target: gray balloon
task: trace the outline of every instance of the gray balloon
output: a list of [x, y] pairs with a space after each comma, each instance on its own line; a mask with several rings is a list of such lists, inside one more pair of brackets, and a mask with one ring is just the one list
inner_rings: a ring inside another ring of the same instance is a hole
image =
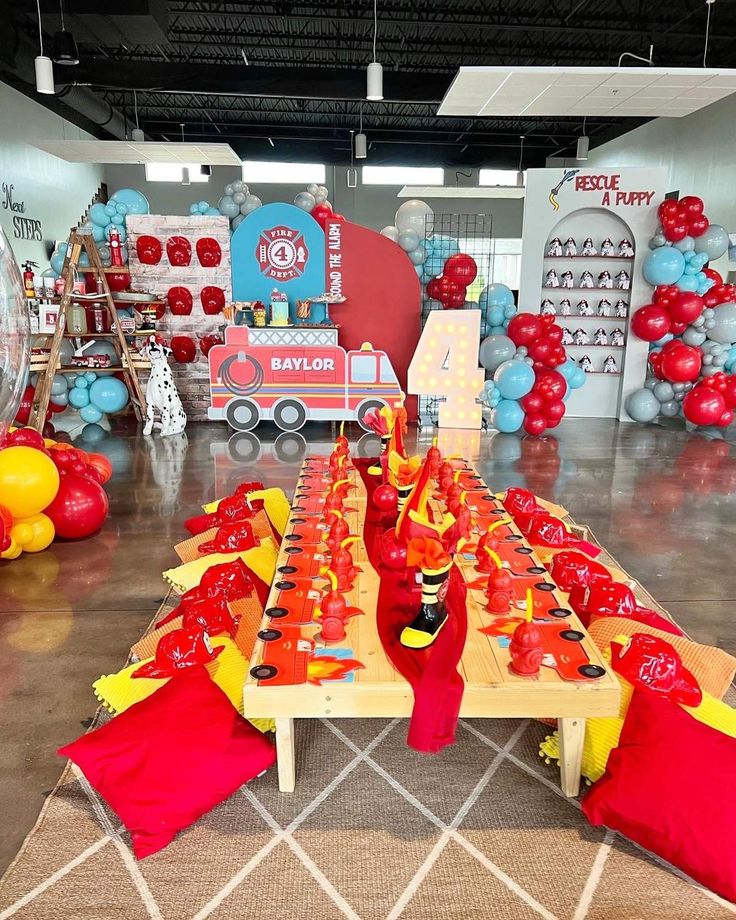
[[479, 359], [482, 366], [492, 374], [504, 362], [510, 360], [514, 357], [516, 350], [516, 345], [507, 335], [490, 335], [481, 342], [479, 353]]
[[653, 421], [660, 414], [660, 404], [651, 390], [643, 388], [630, 393], [625, 402], [625, 408], [631, 418], [640, 423], [647, 423]]
[[241, 204], [240, 209], [241, 215], [246, 215], [250, 213], [254, 210], [262, 206], [262, 201], [258, 196], [248, 193], [245, 198], [245, 201]]
[[726, 303], [718, 307], [714, 314], [713, 323], [707, 334], [710, 340], [721, 343], [730, 344], [736, 343], [736, 304]]
[[221, 214], [229, 218], [235, 218], [239, 213], [239, 207], [232, 196], [223, 196], [218, 203], [218, 209]]
[[233, 201], [240, 206], [245, 202], [246, 198], [246, 193], [242, 191], [236, 191], [232, 196]]
[[408, 252], [411, 252], [416, 249], [419, 244], [419, 236], [415, 230], [409, 229], [399, 232], [398, 243], [401, 248]]
[[[63, 374], [58, 373], [54, 375], [52, 383], [51, 392], [52, 396], [57, 397], [67, 392], [69, 384]], [[55, 399], [54, 401], [59, 401]]]
[[653, 250], [660, 247], [660, 246], [667, 245], [668, 241], [662, 232], [657, 232], [650, 240], [648, 244], [649, 248]]
[[240, 225], [245, 218], [245, 215], [239, 214], [231, 221], [231, 227], [234, 231]]
[[418, 245], [417, 248], [412, 251], [408, 252], [409, 260], [415, 265], [422, 265], [426, 259], [427, 255], [426, 251], [423, 246]]
[[658, 379], [653, 377], [649, 377], [645, 382], [644, 388], [649, 390], [653, 390], [656, 385], [657, 385]]
[[701, 373], [703, 377], [707, 377], [715, 375], [720, 369], [716, 366], [711, 364], [702, 366]]
[[312, 183], [307, 186], [307, 192], [311, 194], [312, 196], [316, 196], [319, 190], [319, 186], [315, 183]]
[[233, 192], [247, 192], [247, 187], [242, 180], [237, 180], [233, 182], [232, 181], [231, 185]]
[[224, 195], [228, 197], [232, 196], [235, 189], [234, 189], [232, 184], [227, 184], [224, 188]]
[[98, 251], [101, 259], [104, 261], [111, 259], [111, 252], [110, 248], [108, 244], [100, 244], [98, 247]]
[[678, 415], [679, 411], [679, 406], [677, 401], [673, 399], [673, 400], [662, 403], [660, 407], [661, 414], [666, 417], [674, 417]]
[[516, 351], [516, 355], [518, 356], [525, 357], [528, 355], [528, 348], [525, 346], [518, 346]]
[[673, 244], [674, 248], [684, 253], [688, 251], [694, 250], [695, 246], [695, 242], [694, 238], [688, 235], [681, 240], [676, 242]]
[[399, 239], [399, 231], [397, 227], [393, 225], [387, 225], [379, 232], [384, 236], [388, 238], [397, 243]]
[[680, 393], [685, 391], [685, 384], [682, 382], [677, 382], [673, 384], [673, 389], [676, 394]]
[[706, 253], [711, 261], [719, 258], [727, 251], [729, 243], [729, 239], [727, 231], [721, 226], [716, 224], [710, 224], [707, 230], [700, 236], [695, 239], [695, 251], [698, 253]]
[[723, 367], [726, 363], [728, 359], [728, 355], [723, 353], [713, 356], [713, 364], [718, 367]]
[[55, 405], [68, 406], [68, 389], [63, 392], [58, 394], [54, 394], [52, 401]]
[[311, 212], [316, 203], [314, 195], [307, 191], [297, 193], [294, 200], [294, 205], [307, 212]]
[[653, 387], [653, 393], [660, 403], [663, 403], [674, 399], [674, 390], [671, 383], [664, 381], [660, 381]]
[[682, 335], [682, 339], [685, 344], [690, 346], [697, 347], [703, 344], [706, 339], [705, 333], [692, 326], [692, 325], [687, 327], [687, 328]]

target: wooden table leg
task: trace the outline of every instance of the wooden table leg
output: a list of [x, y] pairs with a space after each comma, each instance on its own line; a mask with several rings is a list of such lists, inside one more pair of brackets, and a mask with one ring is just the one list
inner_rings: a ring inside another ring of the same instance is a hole
[[581, 769], [585, 732], [585, 718], [559, 718], [558, 722], [560, 757], [561, 788], [566, 796], [573, 797], [579, 795]]
[[294, 720], [290, 718], [276, 718], [275, 725], [279, 790], [283, 792], [293, 792], [295, 788], [295, 757], [294, 734]]

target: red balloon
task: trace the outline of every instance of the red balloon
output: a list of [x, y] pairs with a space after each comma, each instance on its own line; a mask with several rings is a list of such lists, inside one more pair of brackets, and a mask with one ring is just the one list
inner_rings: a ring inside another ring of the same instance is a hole
[[527, 415], [524, 420], [523, 427], [528, 434], [535, 436], [541, 435], [545, 430], [547, 426], [547, 423], [543, 415], [538, 414], [536, 415]]
[[736, 375], [732, 374], [726, 376], [722, 392], [727, 408], [732, 409], [736, 409]]
[[690, 235], [696, 238], [705, 233], [710, 225], [709, 219], [703, 215], [690, 221], [689, 225]]
[[541, 413], [545, 403], [543, 397], [539, 394], [532, 391], [520, 399], [519, 402], [522, 408], [527, 415], [532, 415]]
[[462, 308], [465, 302], [466, 293], [464, 290], [460, 292], [453, 292], [443, 295], [442, 304], [447, 309], [453, 309]]
[[520, 313], [511, 318], [507, 331], [507, 334], [517, 346], [524, 345], [529, 345], [537, 339], [542, 333], [543, 326], [538, 314]]
[[[693, 292], [682, 291], [679, 295], [669, 307], [669, 313], [672, 320], [676, 323], [690, 324], [699, 316], [705, 308], [705, 304], [700, 296]], [[677, 332], [673, 327], [672, 331]]]
[[545, 339], [539, 339], [532, 343], [528, 348], [529, 356], [535, 361], [543, 363], [547, 362], [552, 352], [553, 348], [552, 344]]
[[44, 440], [41, 434], [32, 428], [18, 428], [13, 432], [9, 433], [7, 437], [5, 446], [25, 446], [41, 450], [44, 448]]
[[476, 262], [472, 257], [464, 253], [455, 253], [445, 262], [443, 270], [443, 275], [447, 276], [466, 287], [472, 283], [475, 279], [478, 271]]
[[181, 363], [190, 363], [195, 360], [196, 352], [196, 346], [193, 340], [190, 336], [182, 335], [184, 336], [173, 336], [171, 342], [171, 347], [174, 358]]
[[556, 345], [561, 344], [563, 333], [563, 328], [556, 324], [552, 324], [547, 330], [546, 335], [547, 340]]
[[101, 483], [107, 482], [112, 476], [113, 471], [111, 462], [105, 455], [98, 453], [89, 453], [87, 458], [88, 464], [96, 470], [99, 474]]
[[426, 288], [427, 294], [431, 299], [439, 300], [442, 289], [441, 284], [441, 277], [434, 277], [427, 283]]
[[723, 277], [719, 272], [714, 269], [710, 268], [703, 268], [702, 271], [708, 278], [714, 281], [715, 286], [723, 284]]
[[657, 341], [670, 331], [671, 321], [668, 311], [658, 303], [644, 306], [635, 311], [631, 319], [631, 329], [637, 337], [649, 342]]
[[726, 409], [722, 414], [719, 420], [716, 424], [721, 427], [727, 427], [733, 422], [734, 418], [734, 412], [730, 409]]
[[681, 292], [679, 288], [675, 285], [660, 285], [655, 288], [653, 299], [653, 302], [668, 307], [673, 304]]
[[671, 348], [664, 349], [662, 354], [661, 369], [665, 379], [671, 382], [684, 382], [696, 380], [700, 373], [703, 355], [700, 349], [680, 343]]
[[659, 204], [657, 212], [660, 222], [676, 217], [679, 212], [679, 206], [677, 201], [673, 199], [666, 199]]
[[682, 240], [688, 235], [689, 227], [687, 223], [676, 220], [663, 222], [663, 233], [666, 239], [671, 242], [677, 242]]
[[688, 219], [695, 219], [699, 217], [703, 214], [704, 204], [701, 198], [689, 195], [681, 198], [678, 202], [679, 208], [683, 210]]
[[562, 400], [567, 390], [567, 384], [565, 379], [558, 371], [547, 369], [537, 372], [533, 391], [538, 393], [547, 401], [551, 401]]
[[381, 562], [392, 570], [401, 570], [406, 568], [407, 562], [407, 553], [406, 546], [399, 542], [396, 536], [395, 530], [392, 528], [384, 532], [380, 545]]
[[726, 404], [723, 396], [718, 392], [712, 389], [696, 385], [684, 398], [682, 404], [685, 417], [694, 424], [704, 426], [717, 424], [726, 409]]
[[332, 208], [328, 205], [322, 203], [320, 204], [316, 204], [310, 213], [313, 218], [318, 222], [323, 229], [327, 220], [333, 216]]
[[68, 539], [79, 539], [90, 535], [99, 530], [107, 517], [109, 506], [107, 495], [99, 483], [91, 479], [70, 471], [66, 476], [61, 477], [58, 492], [53, 501], [43, 512], [53, 521], [57, 537]]
[[398, 493], [396, 488], [389, 483], [383, 483], [376, 488], [372, 496], [372, 504], [379, 510], [383, 512], [393, 512], [397, 510], [398, 506]]
[[546, 419], [548, 423], [555, 421], [559, 422], [565, 414], [566, 408], [565, 403], [561, 400], [552, 400], [546, 404], [544, 411]]
[[29, 384], [25, 389], [22, 395], [18, 410], [15, 417], [15, 421], [21, 425], [27, 424], [32, 407], [32, 403], [35, 391], [33, 386]]

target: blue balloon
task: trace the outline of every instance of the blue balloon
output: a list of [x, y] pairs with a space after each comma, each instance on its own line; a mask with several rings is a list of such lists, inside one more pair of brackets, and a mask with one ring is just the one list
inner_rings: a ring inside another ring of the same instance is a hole
[[654, 346], [661, 347], [669, 341], [675, 338], [672, 333], [666, 333], [663, 337], [656, 341], [651, 344]]
[[487, 324], [497, 326], [502, 324], [504, 319], [504, 311], [502, 307], [498, 306], [493, 306], [488, 308], [486, 315]]
[[424, 263], [425, 270], [433, 277], [439, 276], [442, 272], [445, 259], [440, 255], [435, 252], [429, 255]]
[[98, 375], [94, 372], [89, 371], [84, 373], [84, 377], [87, 381], [90, 384], [96, 380]]
[[100, 425], [93, 423], [85, 425], [81, 432], [80, 436], [83, 441], [88, 444], [96, 444], [104, 440], [108, 433]]
[[199, 207], [198, 203], [192, 203], [189, 208], [189, 213], [193, 216], [199, 214]]
[[105, 205], [105, 211], [109, 218], [117, 214], [116, 206], [113, 202], [109, 202], [109, 203]]
[[535, 373], [532, 367], [523, 361], [510, 360], [503, 363], [495, 370], [493, 380], [503, 398], [511, 400], [519, 399], [529, 393], [534, 385]]
[[102, 418], [102, 412], [90, 403], [79, 410], [80, 418], [87, 423], [98, 423]]
[[569, 384], [572, 389], [577, 389], [583, 386], [586, 382], [586, 374], [581, 367], [576, 367], [575, 372], [570, 381]]
[[75, 408], [80, 409], [88, 405], [90, 401], [89, 396], [89, 391], [85, 388], [80, 388], [77, 384], [68, 391], [68, 402]]
[[643, 273], [646, 280], [653, 285], [668, 285], [677, 283], [684, 272], [686, 262], [683, 253], [671, 246], [661, 246], [653, 250], [646, 255], [643, 265]]
[[51, 267], [57, 275], [60, 275], [63, 267], [64, 259], [64, 254], [57, 251], [51, 256], [50, 262]]
[[198, 203], [198, 207], [199, 213], [203, 214], [207, 211], [209, 207], [209, 203], [205, 200], [200, 200]]
[[563, 363], [556, 368], [556, 369], [565, 379], [569, 387], [575, 371], [577, 370], [577, 365], [568, 357]]
[[422, 279], [424, 272], [424, 266], [422, 265], [415, 265], [413, 266], [417, 275], [420, 279]]
[[204, 212], [206, 216], [221, 216], [219, 210], [215, 207], [208, 207], [208, 209]]
[[487, 333], [490, 335], [504, 335], [506, 331], [507, 325], [499, 324], [497, 325], [492, 325]]
[[104, 227], [110, 222], [110, 216], [107, 212], [106, 207], [102, 202], [97, 202], [92, 205], [88, 213], [88, 217], [91, 222], [99, 226]]
[[511, 318], [516, 314], [517, 310], [516, 305], [511, 305], [504, 307], [504, 316], [507, 320]]
[[517, 401], [508, 399], [502, 399], [495, 408], [491, 410], [490, 417], [491, 425], [500, 431], [507, 433], [514, 432], [520, 429], [524, 420], [524, 413], [521, 407]]
[[150, 208], [149, 203], [145, 196], [138, 190], [126, 188], [115, 191], [110, 200], [112, 202], [125, 204], [128, 208], [128, 213], [135, 214], [146, 214], [150, 213]]
[[74, 387], [81, 389], [87, 389], [89, 386], [89, 382], [86, 378], [84, 374], [80, 374], [75, 377], [74, 383]]
[[95, 242], [102, 242], [105, 238], [105, 229], [107, 225], [104, 227], [98, 224], [92, 224], [91, 231], [92, 229], [92, 235]]
[[495, 304], [503, 307], [513, 305], [514, 299], [512, 291], [505, 285], [501, 283], [492, 283], [483, 289], [479, 298], [480, 305], [487, 304]]
[[124, 216], [116, 213], [111, 217], [111, 223], [119, 227], [123, 225], [125, 220]]
[[[91, 384], [89, 391], [91, 403], [100, 411], [106, 413], [114, 413], [119, 411], [127, 405], [129, 397], [126, 385], [116, 377], [110, 376], [101, 376]], [[84, 419], [91, 422], [100, 420], [98, 419]]]
[[699, 284], [696, 276], [692, 274], [683, 273], [677, 281], [677, 285], [682, 291], [697, 292]]
[[124, 216], [128, 214], [129, 210], [128, 206], [122, 202], [116, 202], [115, 206], [117, 213]]

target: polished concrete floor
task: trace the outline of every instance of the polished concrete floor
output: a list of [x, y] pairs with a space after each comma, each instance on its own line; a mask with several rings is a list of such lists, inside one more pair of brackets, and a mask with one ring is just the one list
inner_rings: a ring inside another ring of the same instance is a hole
[[[107, 454], [115, 472], [108, 486], [112, 511], [102, 533], [78, 543], [56, 543], [44, 553], [0, 565], [0, 871], [4, 870], [32, 826], [63, 765], [55, 748], [80, 734], [96, 710], [91, 681], [122, 666], [131, 645], [148, 624], [163, 595], [161, 571], [175, 560], [172, 547], [183, 535], [182, 523], [204, 501], [228, 492], [239, 480], [256, 478], [291, 491], [303, 455], [328, 451], [333, 433], [327, 425], [308, 429], [309, 441], [267, 428], [259, 435], [233, 435], [223, 424], [192, 424], [183, 436], [148, 440], [131, 428], [114, 432], [97, 445], [78, 444]], [[443, 433], [440, 447], [477, 460], [486, 480], [498, 490], [518, 484], [565, 505], [579, 522], [587, 522], [607, 549], [664, 604], [694, 638], [736, 652], [736, 629], [732, 612], [736, 591], [733, 549], [736, 502], [736, 448], [730, 442], [681, 430], [618, 424], [610, 421], [564, 420], [552, 437], [537, 439], [489, 433]], [[366, 435], [353, 448], [366, 455], [375, 452], [376, 440]], [[432, 431], [417, 436], [422, 448], [429, 445]]]

